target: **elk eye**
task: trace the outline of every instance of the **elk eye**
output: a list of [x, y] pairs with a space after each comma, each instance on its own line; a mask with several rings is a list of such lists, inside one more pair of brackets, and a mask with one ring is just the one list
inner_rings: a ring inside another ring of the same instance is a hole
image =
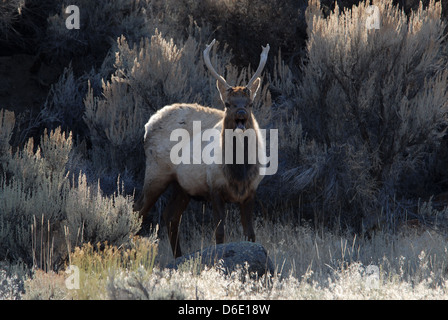
[[231, 106], [231, 104], [227, 102], [226, 101], [225, 106], [226, 108], [230, 108]]

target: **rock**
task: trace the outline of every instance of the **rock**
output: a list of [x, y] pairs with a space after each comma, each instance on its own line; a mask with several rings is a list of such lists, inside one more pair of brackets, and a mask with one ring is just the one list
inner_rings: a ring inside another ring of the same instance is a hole
[[241, 241], [243, 242], [223, 243], [225, 244], [214, 245], [187, 255], [177, 258], [174, 262], [169, 264], [166, 268], [176, 269], [187, 261], [200, 258], [201, 265], [211, 267], [216, 266], [226, 274], [233, 272], [238, 266], [244, 267], [247, 261], [249, 273], [253, 275], [257, 274], [259, 278], [267, 272], [274, 274], [274, 267], [269, 257], [265, 248], [261, 244], [247, 241]]

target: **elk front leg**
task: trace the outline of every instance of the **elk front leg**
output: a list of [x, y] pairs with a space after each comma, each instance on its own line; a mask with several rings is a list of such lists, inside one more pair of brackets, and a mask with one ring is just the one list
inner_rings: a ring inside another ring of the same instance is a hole
[[254, 205], [255, 201], [254, 196], [252, 196], [242, 203], [240, 203], [240, 206], [241, 220], [243, 228], [244, 236], [250, 241], [255, 242], [255, 234], [253, 226], [253, 215]]
[[212, 204], [213, 212], [216, 228], [215, 227], [216, 244], [219, 244], [224, 242], [225, 236], [225, 203], [219, 194], [212, 196]]
[[179, 257], [182, 255], [178, 237], [178, 233], [179, 225], [183, 211], [185, 210], [189, 202], [190, 198], [188, 194], [176, 183], [175, 184], [173, 190], [173, 194], [168, 204], [163, 213], [163, 218], [165, 222], [167, 229], [171, 247], [175, 258]]

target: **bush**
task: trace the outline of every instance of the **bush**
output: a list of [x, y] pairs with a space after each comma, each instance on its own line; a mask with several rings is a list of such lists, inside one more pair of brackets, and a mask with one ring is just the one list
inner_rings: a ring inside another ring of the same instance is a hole
[[[148, 32], [147, 28], [151, 25], [148, 21], [147, 9], [150, 12], [150, 6], [149, 1], [145, 0], [138, 1], [132, 0], [106, 1], [96, 1], [76, 0], [74, 1], [58, 0], [58, 11], [48, 17], [48, 26], [46, 29], [45, 37], [39, 47], [39, 51], [50, 61], [64, 62], [68, 63], [72, 59], [79, 58], [75, 61], [83, 61], [80, 64], [84, 70], [89, 70], [85, 67], [97, 66], [102, 60], [107, 53], [111, 45], [116, 38], [122, 35], [137, 41]], [[71, 5], [75, 5], [79, 7], [80, 11], [80, 29], [67, 29], [65, 24], [66, 20], [69, 15], [65, 12], [66, 8]], [[92, 56], [90, 53], [96, 53]], [[86, 58], [94, 60], [89, 61]]]
[[431, 1], [426, 9], [420, 8], [408, 16], [389, 2], [374, 2], [381, 14], [380, 29], [367, 30], [366, 25], [368, 2], [362, 2], [350, 10], [340, 11], [338, 5], [328, 17], [324, 18], [318, 1], [310, 1], [306, 14], [308, 27], [307, 60], [303, 67], [303, 76], [298, 89], [300, 99], [296, 106], [307, 139], [299, 142], [297, 148], [300, 152], [299, 164], [285, 174], [297, 191], [305, 195], [315, 211], [334, 221], [342, 216], [348, 224], [369, 227], [377, 220], [377, 215], [395, 196], [402, 197], [409, 196], [413, 190], [410, 180], [420, 180], [431, 175], [428, 158], [439, 148], [447, 122], [446, 114], [448, 105], [446, 59], [443, 53], [443, 37], [445, 24], [441, 19], [441, 4]]
[[271, 47], [271, 52], [283, 51], [284, 57], [291, 65], [300, 60], [302, 54], [306, 31], [304, 15], [307, 4], [307, 0], [243, 0], [237, 1], [205, 0], [201, 1], [181, 0], [169, 0], [155, 5], [155, 9], [159, 12], [167, 12], [163, 21], [173, 27], [173, 32], [169, 34], [186, 34], [184, 26], [192, 20], [203, 28], [211, 29], [218, 40], [226, 43], [231, 47], [234, 54], [232, 61], [235, 65], [246, 65], [249, 61], [252, 66], [257, 66], [260, 46], [269, 43]]
[[109, 284], [114, 282], [115, 275], [124, 272], [136, 272], [144, 270], [147, 275], [151, 274], [154, 266], [154, 262], [157, 251], [156, 237], [152, 235], [148, 238], [143, 238], [135, 237], [125, 246], [118, 247], [107, 243], [97, 243], [96, 247], [89, 243], [75, 249], [70, 256], [70, 264], [77, 266], [79, 268], [80, 282], [80, 288], [71, 294], [77, 299], [104, 299], [108, 298]]
[[0, 114], [0, 134], [5, 140], [1, 139], [2, 149], [7, 151], [2, 155], [0, 183], [0, 260], [23, 261], [27, 264], [48, 270], [57, 269], [68, 254], [67, 248], [87, 242], [109, 241], [112, 245], [119, 245], [128, 241], [130, 236], [134, 235], [140, 227], [140, 220], [132, 211], [133, 198], [122, 195], [119, 182], [117, 191], [110, 197], [103, 197], [100, 188], [93, 188], [87, 185], [85, 174], [79, 173], [77, 179], [66, 170], [72, 148], [72, 137], [57, 129], [49, 133], [45, 132], [39, 146], [35, 147], [31, 138], [22, 150], [15, 152], [6, 145], [13, 126], [14, 115], [2, 110]]
[[46, 18], [55, 12], [58, 0], [10, 0], [8, 1], [3, 1], [0, 5], [0, 54], [7, 54], [14, 53], [18, 51], [33, 52], [39, 47], [39, 42], [43, 40], [46, 26]]
[[22, 7], [23, 7], [23, 2], [20, 0], [15, 0], [13, 1], [7, 1], [9, 2], [3, 1], [0, 5], [0, 29], [1, 33], [0, 42], [7, 42], [12, 38], [14, 38], [14, 35], [18, 32], [14, 28], [14, 23], [18, 20], [18, 16]]

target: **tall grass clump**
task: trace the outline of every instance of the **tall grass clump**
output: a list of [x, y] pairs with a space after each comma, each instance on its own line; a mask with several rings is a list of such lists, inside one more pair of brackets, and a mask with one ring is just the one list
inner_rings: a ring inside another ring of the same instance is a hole
[[[350, 9], [340, 10], [338, 6], [326, 17], [322, 14], [319, 1], [310, 1], [306, 13], [308, 41], [306, 46], [307, 59], [303, 67], [303, 76], [298, 89], [299, 97], [296, 107], [299, 117], [294, 125], [301, 124], [306, 140], [298, 139], [297, 148], [300, 154], [298, 164], [284, 174], [293, 189], [304, 196], [316, 216], [331, 221], [369, 229], [383, 218], [376, 215], [396, 201], [412, 196], [422, 196], [434, 190], [425, 190], [425, 184], [436, 179], [433, 159], [441, 145], [447, 123], [446, 113], [448, 108], [446, 57], [443, 53], [445, 23], [441, 18], [441, 3], [432, 1], [423, 9], [423, 4], [407, 18], [405, 13], [388, 1], [373, 1], [380, 13], [380, 29], [370, 29], [366, 27], [369, 2], [362, 2]], [[386, 210], [388, 215], [398, 213]]]

